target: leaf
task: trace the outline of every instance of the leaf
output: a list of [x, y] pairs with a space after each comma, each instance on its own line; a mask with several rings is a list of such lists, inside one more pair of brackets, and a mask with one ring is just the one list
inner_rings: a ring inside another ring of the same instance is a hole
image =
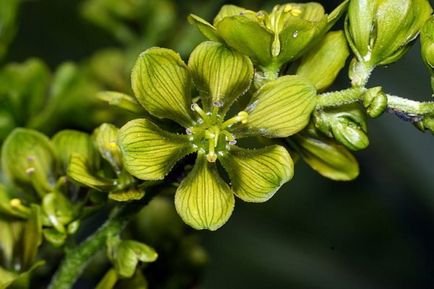
[[88, 167], [86, 160], [81, 156], [74, 153], [71, 157], [67, 173], [68, 177], [69, 177], [76, 182], [84, 186], [92, 188], [100, 191], [104, 191], [111, 190], [114, 186], [114, 182], [112, 180], [98, 176]]
[[233, 147], [228, 154], [221, 158], [221, 162], [228, 173], [232, 183], [232, 188], [235, 194], [244, 201], [249, 202], [264, 202], [271, 198], [283, 184], [289, 181], [292, 177], [294, 173], [294, 164], [289, 154], [285, 148], [277, 145], [273, 145], [260, 149], [252, 149], [252, 150]]
[[261, 66], [266, 66], [271, 63], [272, 59], [271, 48], [273, 40], [273, 32], [265, 27], [260, 25], [257, 20], [247, 16], [248, 15], [239, 15], [235, 16], [226, 17], [216, 23], [216, 28], [218, 33], [224, 40], [226, 44], [240, 52], [252, 58], [255, 62]]
[[130, 174], [140, 179], [147, 180], [159, 180], [164, 178], [170, 171], [177, 161], [186, 155], [194, 151], [192, 146], [186, 135], [179, 135], [167, 132], [162, 130], [152, 122], [146, 119], [136, 119], [129, 122], [119, 130], [118, 139], [118, 143], [122, 153], [124, 166]]
[[91, 137], [86, 133], [74, 130], [62, 130], [55, 135], [52, 139], [53, 144], [55, 149], [58, 160], [61, 162], [63, 171], [66, 172], [68, 169], [70, 162], [72, 154], [79, 155], [83, 159], [90, 168], [97, 168], [99, 165], [99, 156], [93, 144]]
[[212, 231], [216, 230], [226, 223], [232, 213], [234, 206], [234, 196], [228, 185], [222, 180], [218, 174], [215, 163], [207, 162], [205, 155], [199, 152], [193, 169], [181, 183], [176, 192], [175, 197], [175, 206], [178, 213], [185, 223], [198, 230], [207, 229]]
[[349, 51], [343, 31], [336, 31], [334, 32], [329, 32], [320, 42], [301, 58], [296, 74], [305, 77], [314, 84], [317, 90], [320, 91], [324, 90], [332, 84], [340, 71], [345, 65], [346, 60], [349, 55]]
[[188, 19], [189, 23], [195, 25], [202, 34], [207, 38], [212, 41], [220, 41], [220, 38], [217, 33], [215, 27], [200, 17], [193, 14], [189, 14]]
[[239, 136], [260, 135], [267, 137], [286, 137], [296, 133], [301, 130], [307, 125], [317, 100], [315, 87], [311, 83], [301, 76], [292, 75], [290, 76], [284, 76], [269, 82], [262, 86], [253, 96], [245, 110], [249, 115], [247, 124], [235, 129], [235, 133], [240, 132]]
[[155, 116], [161, 118], [167, 118], [176, 121], [185, 127], [191, 126], [192, 122], [190, 112], [192, 80], [188, 68], [177, 53], [169, 49], [161, 48], [150, 48], [141, 54], [137, 60], [132, 72], [132, 88], [139, 103], [149, 112]]
[[331, 139], [319, 136], [315, 133], [304, 132], [290, 137], [295, 142], [297, 151], [304, 161], [313, 169], [323, 176], [336, 181], [347, 181], [355, 179], [359, 173], [359, 168], [358, 163], [354, 156], [342, 145]]
[[224, 114], [238, 97], [246, 92], [250, 85], [254, 72], [253, 65], [248, 57], [226, 47], [222, 43], [208, 41], [202, 43], [196, 47], [190, 56], [188, 65], [191, 71], [196, 88], [200, 91], [202, 102], [207, 110], [211, 111], [213, 103], [220, 103], [222, 114]]
[[56, 161], [50, 140], [44, 135], [34, 130], [22, 128], [17, 128], [11, 133], [5, 141], [2, 148], [2, 168], [4, 172], [11, 180], [20, 185], [29, 186], [33, 186], [40, 195], [44, 195], [54, 187], [54, 177], [53, 173]]

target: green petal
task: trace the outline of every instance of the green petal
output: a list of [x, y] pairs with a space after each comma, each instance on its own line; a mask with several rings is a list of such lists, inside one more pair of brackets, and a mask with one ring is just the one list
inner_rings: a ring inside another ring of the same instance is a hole
[[251, 150], [233, 147], [229, 153], [220, 160], [228, 173], [232, 182], [232, 188], [235, 194], [244, 201], [249, 202], [264, 202], [271, 198], [283, 184], [287, 182], [292, 178], [294, 171], [294, 167], [293, 162], [289, 154], [285, 148], [277, 145], [273, 145], [260, 149]]
[[114, 256], [112, 257], [114, 265], [116, 271], [121, 277], [128, 278], [132, 277], [135, 271], [139, 261], [144, 262], [153, 262], [157, 259], [158, 255], [153, 248], [150, 247], [145, 244], [136, 241], [130, 240], [122, 241], [114, 248]]
[[175, 200], [176, 210], [185, 223], [196, 229], [201, 229], [216, 230], [226, 223], [232, 213], [234, 206], [234, 196], [228, 185], [222, 180], [218, 174], [215, 164], [208, 162], [203, 154], [199, 154], [196, 161], [194, 168], [182, 182], [176, 191]]
[[249, 88], [253, 75], [253, 65], [248, 57], [226, 47], [222, 43], [208, 41], [202, 43], [194, 49], [190, 57], [188, 65], [192, 72], [194, 83], [200, 92], [204, 105], [209, 111], [214, 103], [220, 103], [222, 112], [226, 112], [234, 101]]
[[105, 101], [109, 104], [113, 106], [117, 106], [118, 107], [134, 113], [142, 113], [145, 111], [144, 110], [138, 102], [132, 97], [126, 94], [118, 92], [112, 91], [102, 91], [97, 94], [97, 97], [101, 100]]
[[119, 278], [117, 273], [114, 269], [110, 269], [103, 277], [98, 283], [95, 289], [110, 289], [114, 288], [114, 287], [117, 282]]
[[248, 10], [244, 8], [234, 5], [223, 5], [220, 10], [215, 17], [213, 22], [214, 26], [220, 21], [225, 18], [228, 17], [238, 15], [245, 13], [247, 13], [255, 15], [256, 13], [253, 11]]
[[143, 198], [145, 194], [145, 190], [140, 190], [133, 188], [131, 188], [126, 190], [120, 191], [113, 191], [109, 193], [108, 197], [112, 200], [120, 202], [124, 202], [134, 200], [139, 200]]
[[111, 189], [115, 186], [112, 180], [97, 176], [94, 171], [92, 171], [89, 167], [86, 159], [79, 155], [73, 154], [70, 159], [70, 161], [67, 172], [68, 177], [81, 185], [95, 189], [101, 191], [106, 191]]
[[296, 145], [297, 151], [305, 162], [316, 171], [323, 176], [336, 181], [347, 181], [355, 179], [359, 173], [359, 168], [358, 163], [354, 156], [342, 145], [331, 139], [319, 136], [315, 134], [303, 132], [292, 137]]
[[302, 57], [296, 73], [305, 77], [311, 81], [319, 91], [323, 90], [332, 84], [340, 71], [345, 65], [346, 60], [349, 55], [349, 51], [343, 31], [335, 31], [327, 34], [315, 47]]
[[271, 63], [272, 59], [271, 48], [273, 41], [273, 32], [258, 23], [257, 20], [245, 15], [240, 15], [236, 16], [226, 17], [216, 23], [217, 32], [229, 46], [250, 57], [261, 66], [265, 66]]
[[50, 140], [44, 135], [34, 130], [21, 128], [17, 128], [11, 133], [5, 141], [2, 148], [2, 168], [5, 174], [13, 181], [20, 185], [29, 186], [33, 186], [38, 193], [43, 195], [49, 191], [54, 187], [54, 179], [55, 157]]
[[349, 4], [349, 0], [345, 0], [328, 15], [327, 20], [328, 22], [327, 26], [327, 30], [328, 30], [344, 15], [347, 10]]
[[93, 137], [96, 146], [101, 156], [110, 163], [111, 166], [113, 167], [117, 174], [120, 174], [122, 167], [122, 162], [121, 158], [122, 158], [120, 150], [117, 144], [117, 137], [119, 129], [112, 124], [104, 123], [94, 130]]
[[197, 16], [191, 13], [188, 17], [188, 22], [196, 26], [201, 33], [207, 38], [212, 41], [220, 41], [220, 37], [217, 35], [216, 28], [206, 21], [200, 17]]
[[136, 97], [140, 104], [153, 115], [160, 118], [167, 118], [176, 121], [186, 127], [190, 127], [192, 122], [190, 114], [191, 94], [191, 87], [192, 83], [188, 68], [177, 53], [169, 49], [161, 48], [150, 48], [141, 54], [136, 62], [132, 72], [132, 87]]
[[235, 128], [235, 133], [239, 132], [240, 136], [253, 135], [261, 135], [267, 137], [286, 137], [296, 133], [302, 129], [307, 125], [317, 100], [315, 87], [311, 83], [301, 76], [292, 75], [290, 76], [284, 76], [269, 82], [262, 86], [253, 96], [249, 104], [245, 110], [249, 115], [247, 124], [239, 128]]
[[129, 122], [119, 130], [118, 141], [122, 154], [124, 166], [128, 172], [139, 179], [148, 180], [158, 180], [162, 179], [167, 175], [178, 160], [188, 154], [194, 151], [187, 136], [170, 133], [162, 130], [153, 123], [145, 119], [137, 119]]
[[81, 155], [80, 156], [87, 161], [86, 162], [90, 167], [94, 168], [98, 167], [99, 163], [99, 156], [93, 144], [91, 137], [87, 134], [79, 131], [71, 130], [64, 130], [57, 133], [52, 139], [52, 140], [58, 160], [61, 162], [63, 170], [66, 172], [69, 165], [70, 159], [73, 154]]

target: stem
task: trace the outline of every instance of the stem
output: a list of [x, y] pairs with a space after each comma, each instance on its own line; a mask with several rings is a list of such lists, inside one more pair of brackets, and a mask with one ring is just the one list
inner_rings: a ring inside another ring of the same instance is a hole
[[115, 235], [120, 234], [125, 227], [146, 204], [151, 200], [153, 195], [149, 194], [148, 197], [140, 201], [124, 204], [118, 208], [98, 230], [94, 234], [90, 236], [77, 247], [67, 252], [65, 257], [59, 268], [53, 277], [49, 286], [48, 289], [70, 289], [74, 284], [84, 270], [93, 255], [104, 247], [108, 237]]
[[434, 114], [434, 101], [424, 102], [420, 102], [392, 95], [387, 94], [388, 106], [390, 109], [402, 112], [408, 115], [415, 115], [413, 116], [419, 115]]
[[359, 87], [354, 87], [356, 88], [351, 88], [339, 91], [320, 94], [317, 102], [316, 109], [320, 109], [328, 107], [335, 107], [344, 105], [359, 101], [367, 89]]

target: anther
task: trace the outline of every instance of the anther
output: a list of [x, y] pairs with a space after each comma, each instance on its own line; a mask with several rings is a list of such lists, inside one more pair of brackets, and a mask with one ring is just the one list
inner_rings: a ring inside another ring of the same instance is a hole
[[34, 173], [35, 172], [35, 168], [34, 167], [30, 167], [26, 169], [26, 174], [30, 175]]
[[218, 101], [214, 101], [213, 104], [214, 107], [218, 107], [218, 108], [222, 107], [224, 103], [222, 102], [224, 101], [219, 100]]

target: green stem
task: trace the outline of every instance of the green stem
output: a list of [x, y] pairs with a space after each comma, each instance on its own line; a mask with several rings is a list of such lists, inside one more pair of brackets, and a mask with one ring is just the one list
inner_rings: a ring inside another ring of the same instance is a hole
[[404, 113], [408, 115], [419, 115], [434, 114], [434, 101], [424, 102], [420, 102], [392, 95], [387, 94], [388, 106], [391, 109], [399, 111]]
[[355, 102], [360, 101], [367, 88], [356, 87], [355, 88], [351, 88], [339, 91], [320, 94], [317, 102], [316, 109], [322, 109], [328, 107], [336, 107]]
[[116, 211], [109, 218], [94, 234], [90, 236], [77, 247], [67, 252], [65, 257], [58, 270], [53, 277], [49, 286], [48, 289], [70, 289], [81, 274], [93, 255], [104, 247], [108, 237], [115, 235], [120, 234], [126, 226], [135, 216], [151, 199], [153, 195], [148, 195], [145, 199], [138, 202], [133, 202], [125, 204], [116, 209]]

